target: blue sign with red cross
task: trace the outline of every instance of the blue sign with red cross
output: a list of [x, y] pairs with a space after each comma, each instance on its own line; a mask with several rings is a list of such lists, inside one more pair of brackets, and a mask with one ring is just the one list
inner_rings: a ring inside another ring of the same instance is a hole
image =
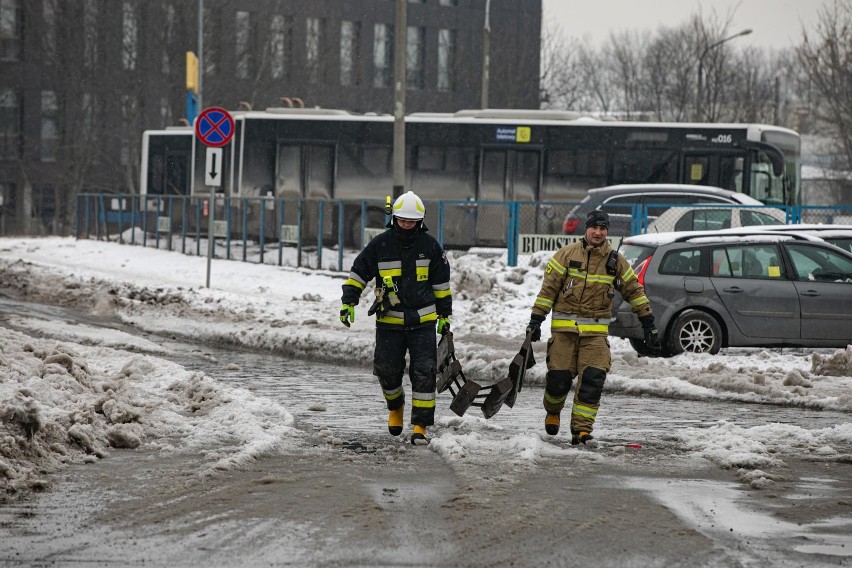
[[234, 134], [234, 121], [229, 112], [221, 108], [215, 107], [209, 107], [202, 111], [196, 120], [195, 127], [195, 133], [201, 142], [207, 146], [217, 148], [226, 145], [232, 138]]

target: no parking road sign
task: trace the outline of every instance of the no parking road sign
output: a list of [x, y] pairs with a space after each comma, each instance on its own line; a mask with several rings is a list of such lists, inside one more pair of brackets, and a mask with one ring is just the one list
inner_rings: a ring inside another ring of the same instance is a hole
[[203, 144], [209, 147], [219, 148], [227, 144], [232, 138], [234, 134], [234, 120], [228, 111], [217, 107], [209, 107], [201, 112], [196, 120], [195, 127], [195, 134]]

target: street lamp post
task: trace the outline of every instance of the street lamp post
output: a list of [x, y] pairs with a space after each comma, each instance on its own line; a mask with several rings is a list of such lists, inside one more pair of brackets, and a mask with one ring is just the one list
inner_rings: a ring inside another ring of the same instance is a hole
[[701, 121], [703, 112], [702, 106], [703, 88], [703, 62], [705, 57], [709, 52], [710, 50], [738, 37], [745, 36], [751, 34], [753, 30], [751, 29], [746, 29], [734, 35], [722, 39], [706, 47], [699, 58], [696, 100], [696, 121]]
[[490, 65], [490, 37], [491, 33], [490, 22], [490, 0], [486, 0], [484, 25], [483, 26], [483, 46], [482, 69], [481, 96], [481, 109], [488, 109], [489, 101]]

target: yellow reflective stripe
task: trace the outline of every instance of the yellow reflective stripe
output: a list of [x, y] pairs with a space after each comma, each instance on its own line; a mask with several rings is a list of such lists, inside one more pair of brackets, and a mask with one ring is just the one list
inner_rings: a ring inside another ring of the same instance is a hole
[[383, 390], [383, 395], [385, 399], [389, 401], [397, 398], [403, 394], [403, 390], [401, 386], [397, 388], [389, 391]]
[[435, 408], [436, 404], [435, 400], [424, 400], [412, 399], [412, 407], [423, 408]]
[[366, 282], [360, 275], [353, 271], [351, 271], [349, 275], [349, 280], [353, 280], [356, 282], [360, 283], [361, 287], [363, 288], [366, 284]]
[[436, 321], [437, 319], [437, 314], [433, 311], [432, 313], [420, 316], [420, 323], [424, 323], [430, 321]]
[[551, 258], [548, 262], [546, 266], [546, 272], [556, 271], [560, 276], [565, 273], [566, 268], [557, 261], [555, 259]]
[[577, 327], [576, 321], [572, 320], [564, 320], [553, 318], [551, 328], [573, 328]]
[[559, 405], [563, 404], [567, 397], [567, 393], [564, 395], [559, 397], [555, 397], [551, 395], [545, 391], [544, 396], [544, 400], [549, 403], [553, 404], [557, 404]]
[[365, 288], [364, 284], [359, 281], [350, 278], [345, 281], [344, 285], [349, 285], [354, 286], [362, 290]]
[[547, 309], [552, 309], [554, 303], [553, 300], [548, 299], [544, 297], [538, 296], [533, 304], [543, 307]]
[[385, 315], [377, 318], [377, 322], [399, 325], [404, 325], [404, 315], [400, 312], [387, 312]]
[[587, 332], [608, 333], [608, 324], [577, 324], [578, 331], [582, 333]]
[[380, 277], [384, 280], [386, 278], [398, 277], [402, 275], [402, 271], [401, 266], [400, 268], [396, 268], [380, 269], [379, 272]]
[[585, 279], [586, 275], [586, 271], [578, 269], [573, 268], [569, 268], [568, 271], [568, 275], [573, 277], [577, 277], [583, 279]]
[[609, 275], [602, 275], [592, 274], [587, 276], [587, 281], [593, 283], [600, 283], [607, 284], [611, 285], [614, 281], [614, 277]]
[[623, 274], [621, 278], [624, 284], [638, 277], [636, 275], [632, 268], [628, 267], [628, 268]]
[[451, 296], [451, 292], [448, 288], [447, 290], [434, 290], [434, 294], [437, 299], [445, 298]]
[[597, 410], [593, 408], [579, 404], [575, 402], [572, 408], [572, 414], [576, 414], [582, 416], [593, 419], [596, 418]]
[[416, 269], [416, 279], [418, 282], [423, 281], [427, 281], [429, 276], [429, 266], [422, 267], [418, 266]]
[[642, 295], [635, 298], [629, 302], [633, 307], [638, 307], [643, 305], [649, 303], [649, 302], [648, 298], [644, 295]]

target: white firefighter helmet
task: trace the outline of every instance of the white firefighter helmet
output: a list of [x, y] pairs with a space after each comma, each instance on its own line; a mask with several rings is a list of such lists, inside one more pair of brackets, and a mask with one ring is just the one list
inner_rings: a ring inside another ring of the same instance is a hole
[[392, 206], [393, 216], [401, 219], [414, 220], [423, 220], [425, 213], [425, 207], [421, 199], [410, 190], [396, 199]]

